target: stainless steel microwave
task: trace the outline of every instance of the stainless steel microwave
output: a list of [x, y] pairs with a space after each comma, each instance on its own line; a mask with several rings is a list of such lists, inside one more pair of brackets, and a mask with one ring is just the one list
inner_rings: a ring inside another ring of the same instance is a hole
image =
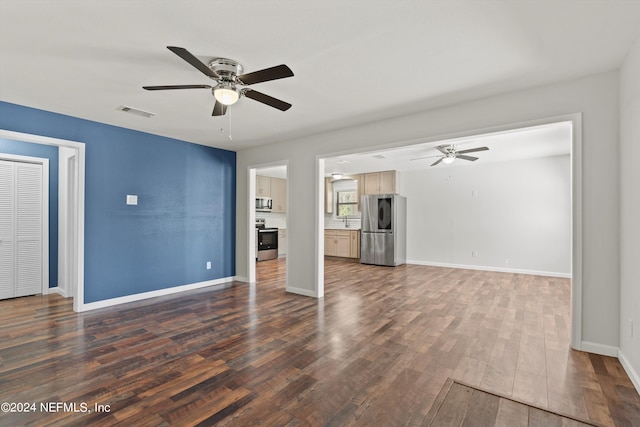
[[272, 199], [268, 197], [257, 197], [255, 200], [256, 211], [264, 212], [268, 212], [272, 211]]

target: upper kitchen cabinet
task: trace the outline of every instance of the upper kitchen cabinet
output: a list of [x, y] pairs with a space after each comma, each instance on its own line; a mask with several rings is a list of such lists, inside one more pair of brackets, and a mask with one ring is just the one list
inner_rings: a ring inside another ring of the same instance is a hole
[[286, 180], [284, 179], [256, 175], [256, 197], [270, 197], [272, 200], [272, 212], [281, 213], [286, 213], [287, 209], [287, 201]]
[[272, 212], [286, 213], [287, 209], [287, 202], [286, 181], [285, 179], [271, 178], [270, 188], [272, 201]]
[[324, 213], [333, 213], [333, 179], [328, 177], [325, 180], [325, 184]]
[[271, 178], [269, 177], [257, 175], [256, 178], [256, 197], [271, 197]]
[[364, 195], [379, 194], [392, 194], [397, 193], [397, 186], [398, 182], [397, 171], [384, 171], [380, 172], [368, 173], [364, 174]]

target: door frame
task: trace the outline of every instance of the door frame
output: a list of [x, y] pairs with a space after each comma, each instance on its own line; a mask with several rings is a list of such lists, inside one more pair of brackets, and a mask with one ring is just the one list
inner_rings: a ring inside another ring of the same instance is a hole
[[[290, 190], [289, 179], [289, 161], [280, 161], [263, 164], [251, 165], [247, 167], [248, 192], [247, 208], [247, 239], [248, 245], [247, 249], [248, 265], [248, 281], [251, 285], [256, 283], [256, 248], [255, 227], [256, 213], [255, 209], [256, 181], [257, 171], [260, 169], [273, 167], [284, 166], [287, 172], [286, 187], [287, 208], [285, 213], [287, 228], [290, 220], [289, 211]], [[289, 289], [289, 273], [290, 263], [287, 261], [285, 270], [286, 272], [285, 289]]]
[[37, 164], [41, 165], [42, 178], [41, 182], [42, 186], [41, 195], [41, 287], [41, 293], [45, 294], [49, 292], [49, 225], [49, 159], [30, 156], [0, 153], [0, 160], [19, 163]]
[[[76, 170], [73, 177], [68, 178], [74, 180], [73, 185], [77, 196], [75, 206], [73, 230], [73, 244], [76, 255], [74, 262], [75, 266], [72, 272], [75, 289], [70, 290], [73, 297], [73, 309], [77, 312], [84, 311], [84, 249], [85, 177], [85, 144], [80, 142], [0, 129], [0, 138], [5, 139], [61, 147], [66, 147], [75, 150], [76, 164]], [[58, 224], [59, 230], [61, 222], [64, 222], [63, 226], [69, 226], [69, 218], [63, 218], [59, 215]], [[67, 261], [68, 253], [59, 254], [59, 265]], [[63, 184], [59, 182], [59, 186], [68, 184], [66, 180]], [[47, 245], [47, 264], [48, 262], [48, 243]]]
[[325, 159], [348, 154], [359, 154], [387, 149], [399, 148], [417, 144], [498, 132], [509, 131], [529, 127], [564, 122], [570, 122], [572, 127], [571, 140], [571, 219], [571, 300], [570, 304], [571, 318], [571, 348], [578, 350], [586, 350], [582, 338], [583, 266], [583, 218], [582, 205], [583, 195], [582, 112], [573, 113], [493, 126], [488, 127], [405, 141], [398, 141], [381, 145], [338, 152], [326, 153], [316, 156], [316, 245], [316, 297], [324, 297], [324, 240], [321, 235], [324, 227], [323, 221], [324, 215], [324, 183]]

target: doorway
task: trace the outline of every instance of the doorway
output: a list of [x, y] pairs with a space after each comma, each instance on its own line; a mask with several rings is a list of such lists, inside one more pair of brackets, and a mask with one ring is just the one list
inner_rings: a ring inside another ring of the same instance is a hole
[[[85, 144], [80, 142], [66, 140], [5, 130], [0, 129], [0, 138], [4, 139], [59, 147], [60, 159], [66, 159], [60, 163], [60, 169], [65, 171], [59, 175], [59, 192], [66, 194], [72, 193], [71, 202], [67, 199], [58, 206], [66, 206], [66, 213], [58, 215], [58, 230], [62, 236], [62, 229], [67, 243], [62, 251], [59, 246], [58, 268], [66, 272], [64, 287], [52, 290], [61, 294], [66, 297], [73, 296], [73, 307], [76, 312], [84, 311], [84, 202], [85, 170]], [[44, 292], [52, 292], [48, 288]]]
[[[563, 123], [568, 123], [571, 129], [570, 144], [570, 203], [570, 257], [571, 297], [571, 346], [576, 349], [580, 349], [582, 333], [582, 166], [581, 113], [575, 113], [561, 116], [504, 125], [491, 128], [448, 135], [443, 135], [436, 138], [425, 138], [421, 141], [414, 140], [403, 143], [399, 141], [382, 146], [373, 147], [365, 152], [361, 150], [357, 151], [329, 153], [323, 156], [318, 156], [317, 163], [318, 172], [317, 182], [319, 198], [316, 206], [318, 219], [316, 227], [319, 231], [316, 244], [318, 254], [316, 264], [317, 295], [324, 296], [324, 266], [322, 230], [323, 226], [322, 221], [324, 209], [322, 196], [325, 192], [325, 174], [336, 172], [349, 174], [361, 172], [348, 170], [347, 165], [353, 166], [353, 161], [339, 165], [340, 170], [333, 170], [337, 165], [331, 161], [338, 159], [343, 160], [351, 156], [357, 157], [365, 155], [371, 158], [377, 157], [379, 162], [382, 154], [393, 153], [388, 156], [393, 157], [397, 152], [410, 149], [418, 144], [433, 147], [437, 146], [440, 142], [458, 139], [470, 139], [480, 135], [496, 133], [506, 133], [525, 128]], [[475, 255], [470, 251], [470, 257]], [[425, 152], [424, 156], [430, 155]]]
[[[284, 269], [288, 279], [287, 248], [288, 237], [287, 233], [289, 189], [288, 178], [288, 167], [286, 163], [275, 163], [277, 164], [259, 165], [249, 168], [248, 178], [249, 182], [249, 199], [248, 203], [249, 209], [248, 231], [249, 235], [249, 283], [255, 283]], [[267, 234], [271, 236], [277, 236], [277, 250], [270, 250], [271, 256], [266, 257], [259, 256], [261, 237], [259, 233]], [[256, 208], [256, 198], [260, 198], [263, 205]]]

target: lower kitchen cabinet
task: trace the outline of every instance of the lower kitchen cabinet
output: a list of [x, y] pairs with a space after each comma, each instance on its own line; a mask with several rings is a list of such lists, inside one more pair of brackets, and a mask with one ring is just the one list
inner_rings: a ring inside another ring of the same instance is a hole
[[324, 254], [327, 256], [331, 256], [351, 258], [360, 258], [360, 230], [339, 230], [327, 229], [324, 234], [325, 250]]
[[286, 256], [287, 250], [287, 236], [286, 229], [278, 229], [278, 255], [279, 257]]

